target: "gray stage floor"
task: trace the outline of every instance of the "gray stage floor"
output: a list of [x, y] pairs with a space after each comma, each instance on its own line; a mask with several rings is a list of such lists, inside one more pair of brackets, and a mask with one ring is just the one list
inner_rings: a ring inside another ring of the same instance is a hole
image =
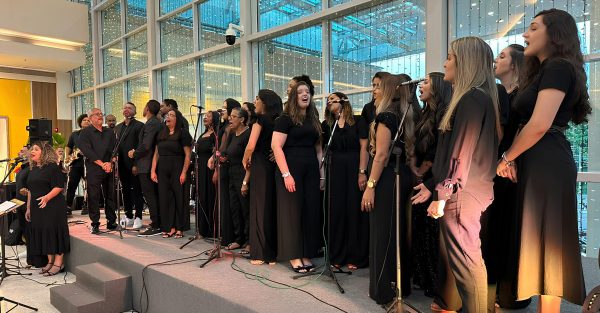
[[[90, 235], [86, 224], [73, 224], [70, 228], [72, 236], [72, 251], [68, 258], [68, 267], [72, 270], [73, 266], [95, 262], [100, 262], [131, 275], [133, 279], [132, 304], [137, 311], [160, 312], [340, 312], [381, 312], [385, 311], [368, 297], [368, 269], [359, 270], [350, 275], [338, 275], [339, 280], [346, 293], [341, 295], [330, 278], [323, 276], [308, 277], [297, 280], [290, 278], [293, 274], [287, 262], [274, 265], [251, 265], [248, 260], [225, 253], [223, 258], [210, 263], [204, 268], [198, 268], [206, 256], [203, 252], [211, 248], [211, 244], [202, 240], [195, 241], [183, 249], [179, 249], [180, 245], [186, 242], [188, 237], [181, 239], [155, 237], [139, 238], [136, 232], [124, 232], [122, 240], [116, 231], [98, 236]], [[57, 312], [49, 304], [49, 288], [17, 276], [10, 276], [0, 287], [0, 295], [9, 296], [18, 301], [26, 302], [34, 299], [41, 312]], [[588, 290], [600, 283], [600, 273], [596, 259], [584, 258], [584, 268]], [[428, 312], [431, 299], [424, 296], [420, 290], [413, 290], [413, 294], [404, 300], [421, 312]], [[562, 312], [581, 312], [581, 307], [566, 303], [562, 308]], [[500, 312], [536, 312], [535, 302], [526, 309]], [[146, 301], [146, 294], [142, 292], [142, 271], [144, 275], [149, 301]], [[75, 216], [71, 220], [89, 221], [87, 217]], [[170, 265], [155, 264], [182, 258]], [[69, 275], [67, 282], [73, 282], [73, 276]], [[29, 312], [17, 309], [12, 312]], [[316, 259], [317, 264], [322, 263], [322, 259]], [[271, 281], [290, 285], [285, 286]]]

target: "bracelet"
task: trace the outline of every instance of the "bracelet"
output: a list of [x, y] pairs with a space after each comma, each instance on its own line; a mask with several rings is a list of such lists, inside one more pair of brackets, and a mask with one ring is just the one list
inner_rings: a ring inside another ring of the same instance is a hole
[[291, 174], [289, 171], [288, 172], [282, 173], [281, 177], [282, 176], [284, 178], [286, 178], [290, 176]]
[[365, 174], [366, 175], [367, 174], [367, 170], [365, 169], [359, 169], [359, 174]]
[[320, 180], [325, 180], [325, 178], [320, 178]]
[[509, 161], [506, 157], [506, 150], [502, 155], [501, 157], [504, 162], [505, 162], [507, 166], [511, 167], [515, 165], [514, 159], [513, 161]]

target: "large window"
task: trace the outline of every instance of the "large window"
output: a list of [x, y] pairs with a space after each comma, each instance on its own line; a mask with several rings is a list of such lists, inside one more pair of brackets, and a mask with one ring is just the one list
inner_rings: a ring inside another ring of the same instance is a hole
[[194, 61], [181, 64], [162, 70], [161, 76], [162, 88], [162, 99], [170, 98], [177, 100], [179, 109], [188, 120], [190, 116], [190, 106], [198, 104], [197, 103], [195, 73], [195, 62]]
[[146, 0], [126, 0], [127, 5], [126, 20], [126, 32], [129, 32], [142, 26], [146, 24], [147, 15], [146, 12]]
[[147, 68], [148, 64], [147, 45], [147, 31], [142, 31], [137, 33], [126, 39], [127, 51], [127, 73], [131, 73]]
[[163, 62], [191, 53], [193, 50], [193, 14], [191, 8], [160, 23], [161, 45], [161, 59]]
[[102, 45], [107, 44], [115, 40], [120, 37], [121, 33], [121, 11], [120, 2], [116, 1], [105, 10], [101, 14]]
[[159, 0], [160, 6], [159, 4], [160, 10], [160, 15], [163, 15], [173, 11], [178, 8], [191, 2], [193, 1], [191, 0]]
[[108, 47], [102, 51], [103, 55], [103, 77], [105, 82], [112, 80], [121, 76], [122, 74], [122, 67], [123, 51], [122, 47], [121, 42], [120, 42]]
[[239, 24], [240, 18], [240, 0], [229, 1], [215, 0], [209, 0], [202, 3], [198, 6], [198, 12], [201, 25], [199, 40], [199, 50], [209, 48], [223, 43], [223, 35], [228, 27], [229, 23]]
[[207, 110], [212, 110], [221, 108], [224, 100], [228, 98], [233, 98], [238, 100], [242, 100], [241, 91], [241, 80], [240, 53], [239, 49], [206, 58], [200, 60], [199, 65], [200, 72], [201, 102]]
[[259, 0], [259, 27], [261, 31], [281, 25], [302, 17], [312, 14], [321, 10], [321, 4], [322, 0], [307, 0], [299, 1], [277, 0]]
[[136, 105], [137, 111], [136, 117], [139, 119], [143, 119], [143, 110], [146, 104], [150, 99], [150, 93], [148, 80], [148, 76], [143, 76], [127, 82], [127, 97], [128, 101], [132, 102]]
[[295, 76], [304, 74], [309, 75], [315, 87], [315, 94], [322, 94], [322, 85], [322, 30], [321, 26], [314, 26], [309, 28], [267, 41], [259, 43], [259, 59], [260, 87], [274, 90], [283, 98], [287, 97], [286, 91], [289, 81]]
[[112, 114], [116, 116], [119, 121], [122, 116], [122, 109], [124, 102], [123, 84], [121, 83], [119, 84], [113, 85], [104, 89], [104, 115]]

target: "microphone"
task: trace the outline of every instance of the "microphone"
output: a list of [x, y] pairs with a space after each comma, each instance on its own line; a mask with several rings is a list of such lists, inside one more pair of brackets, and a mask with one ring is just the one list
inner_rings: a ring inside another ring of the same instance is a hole
[[4, 159], [0, 160], [0, 162], [7, 162], [14, 161], [15, 163], [19, 163], [24, 161], [28, 158], [22, 157], [15, 157], [17, 158], [12, 158]]
[[417, 84], [425, 80], [425, 78], [419, 78], [421, 79], [417, 79], [404, 82], [400, 84], [400, 86], [404, 86], [413, 84]]
[[204, 107], [197, 105], [191, 105], [191, 107], [194, 107], [199, 109], [202, 110], [204, 109]]

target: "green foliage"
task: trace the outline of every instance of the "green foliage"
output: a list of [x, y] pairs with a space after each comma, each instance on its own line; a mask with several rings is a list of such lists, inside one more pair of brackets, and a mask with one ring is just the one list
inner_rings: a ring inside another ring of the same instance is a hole
[[60, 133], [54, 133], [52, 134], [53, 142], [53, 147], [55, 148], [62, 147], [64, 148], [66, 141], [65, 137]]

